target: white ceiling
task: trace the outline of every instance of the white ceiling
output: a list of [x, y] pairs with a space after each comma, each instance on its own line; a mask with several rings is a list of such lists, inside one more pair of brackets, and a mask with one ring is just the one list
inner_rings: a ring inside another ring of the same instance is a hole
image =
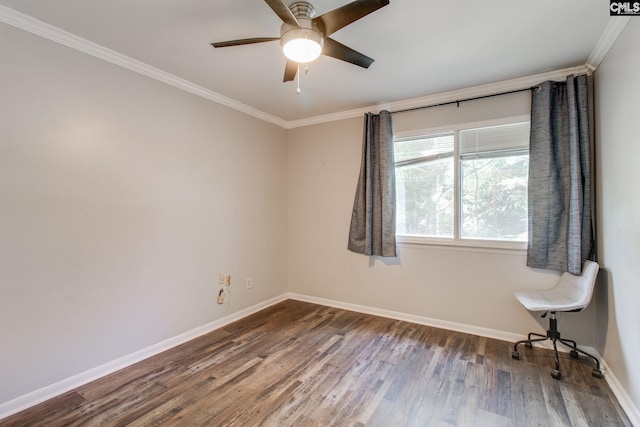
[[[301, 76], [302, 93], [297, 95], [295, 82], [282, 83], [285, 61], [278, 42], [214, 49], [208, 43], [241, 38], [279, 36], [280, 20], [263, 0], [108, 0], [98, 1], [76, 0], [0, 0], [3, 5], [147, 64], [285, 121], [293, 121], [470, 87], [584, 65], [596, 47], [610, 19], [607, 5], [600, 0], [464, 0], [460, 1], [408, 0], [391, 0], [389, 5], [336, 32], [332, 38], [376, 60], [368, 70], [328, 57], [322, 57], [309, 65], [309, 73]], [[311, 0], [319, 15], [346, 4], [350, 0]]]

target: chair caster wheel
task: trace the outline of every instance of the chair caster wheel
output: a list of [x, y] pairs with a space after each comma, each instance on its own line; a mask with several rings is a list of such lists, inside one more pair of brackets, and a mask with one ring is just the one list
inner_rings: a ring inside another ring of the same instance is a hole
[[569, 354], [570, 354], [570, 357], [574, 359], [578, 359], [579, 357], [579, 353], [575, 350], [571, 350]]
[[561, 375], [562, 376], [560, 371], [556, 369], [554, 369], [551, 371], [551, 375], [554, 379], [559, 380], [561, 379]]
[[511, 355], [513, 359], [518, 360], [519, 360], [520, 357], [519, 352], [515, 351], [513, 351]]
[[534, 346], [531, 345], [533, 344], [529, 342], [525, 342], [524, 344], [526, 348], [530, 349]]
[[596, 377], [597, 378], [603, 378], [603, 374], [601, 370], [596, 368], [595, 367], [592, 371], [592, 376]]

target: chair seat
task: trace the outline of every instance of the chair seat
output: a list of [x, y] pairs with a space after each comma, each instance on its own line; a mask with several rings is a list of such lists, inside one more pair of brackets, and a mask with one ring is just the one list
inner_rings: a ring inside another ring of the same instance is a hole
[[567, 272], [562, 275], [559, 282], [554, 288], [546, 290], [520, 291], [513, 294], [525, 308], [530, 311], [571, 311], [584, 309], [589, 303], [591, 299], [596, 278], [599, 268], [598, 264], [592, 261], [585, 261], [581, 275], [577, 276]]
[[587, 305], [580, 303], [576, 303], [575, 299], [571, 295], [567, 295], [554, 288], [554, 289], [543, 291], [526, 291], [516, 292], [514, 295], [525, 308], [530, 311], [570, 311], [583, 309]]

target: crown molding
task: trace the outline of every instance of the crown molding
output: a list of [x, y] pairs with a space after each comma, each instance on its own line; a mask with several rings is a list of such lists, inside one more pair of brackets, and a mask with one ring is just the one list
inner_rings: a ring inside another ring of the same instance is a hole
[[249, 115], [264, 121], [272, 123], [282, 127], [286, 127], [286, 121], [208, 89], [157, 68], [85, 39], [28, 15], [0, 4], [0, 21], [33, 34], [108, 62], [198, 96]]
[[591, 69], [592, 72], [595, 71], [619, 36], [628, 22], [630, 21], [631, 17], [627, 16], [611, 16], [601, 36], [589, 57], [587, 61], [586, 66]]
[[389, 103], [374, 105], [366, 107], [294, 121], [287, 122], [285, 126], [288, 129], [359, 117], [368, 112], [385, 110], [396, 111], [459, 100], [488, 95], [531, 87], [548, 80], [561, 80], [572, 74], [585, 74], [591, 72], [587, 66], [574, 67], [558, 70], [492, 83], [408, 99]]

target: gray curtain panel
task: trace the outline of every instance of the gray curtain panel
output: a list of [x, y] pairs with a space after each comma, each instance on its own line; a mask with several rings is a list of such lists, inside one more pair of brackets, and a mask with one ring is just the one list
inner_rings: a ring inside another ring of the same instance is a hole
[[528, 204], [529, 208], [528, 217], [529, 222], [527, 266], [580, 274], [583, 261], [593, 256], [594, 236], [592, 225], [592, 160], [589, 87], [588, 76], [568, 76], [566, 82], [545, 82], [532, 92], [530, 153]]
[[356, 253], [386, 257], [396, 257], [395, 222], [395, 211], [396, 207], [395, 192], [395, 168], [391, 112], [383, 111], [378, 115], [370, 113], [365, 114], [364, 131], [361, 166], [352, 215], [349, 236], [348, 249]]

